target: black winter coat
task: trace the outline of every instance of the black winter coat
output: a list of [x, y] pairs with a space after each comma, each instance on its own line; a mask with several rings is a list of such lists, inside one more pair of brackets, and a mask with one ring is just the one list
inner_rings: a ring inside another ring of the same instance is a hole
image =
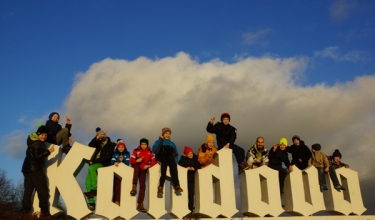
[[[95, 136], [89, 144], [90, 147], [94, 147], [96, 149], [95, 150], [90, 160], [93, 163], [91, 164], [100, 163], [101, 163], [104, 167], [112, 165], [111, 164], [112, 155], [113, 155], [116, 144], [112, 142], [110, 138], [108, 137], [106, 137], [106, 143], [102, 148], [101, 145], [104, 141], [99, 141]], [[100, 155], [99, 158], [96, 158], [99, 153], [100, 151]]]
[[26, 151], [26, 155], [22, 168], [22, 172], [25, 173], [40, 171], [44, 170], [45, 166], [45, 159], [51, 154], [49, 150], [47, 150], [45, 145], [44, 142], [43, 142], [38, 139], [38, 135], [34, 132], [28, 136], [27, 140], [27, 144], [28, 146]]
[[213, 134], [216, 134], [216, 136], [218, 148], [219, 149], [223, 148], [227, 143], [234, 144], [234, 143], [236, 139], [236, 128], [230, 125], [231, 124], [225, 125], [220, 122], [218, 122], [214, 125], [209, 122], [206, 128], [206, 131]]
[[189, 170], [187, 176], [188, 174], [188, 182], [190, 183], [194, 183], [195, 177], [195, 172], [199, 169], [201, 168], [201, 164], [198, 161], [198, 157], [194, 154], [192, 159], [191, 157], [191, 159], [184, 155], [182, 155], [178, 163], [181, 166], [186, 168], [189, 167], [194, 167], [195, 171]]
[[291, 165], [291, 164], [289, 160], [287, 151], [285, 150], [281, 150], [279, 146], [274, 153], [273, 148], [269, 150], [268, 156], [269, 162], [268, 161], [268, 166], [273, 169], [278, 169], [283, 168], [282, 165], [283, 162], [287, 168], [288, 167]]
[[[61, 129], [62, 131], [62, 126], [57, 122], [55, 122], [51, 120], [47, 120], [45, 125], [48, 129], [48, 134], [47, 139], [46, 141], [53, 144], [56, 144], [56, 135]], [[65, 128], [68, 128], [69, 132], [69, 138], [71, 135], [70, 131], [72, 126], [71, 124], [67, 124], [66, 123]]]
[[[312, 156], [311, 152], [307, 146], [305, 144], [301, 139], [299, 147], [294, 144], [291, 146], [286, 148], [286, 150], [287, 152], [292, 154], [292, 164], [297, 166], [300, 170], [303, 170], [307, 168], [308, 166], [308, 162], [309, 160]], [[302, 162], [299, 161], [299, 158], [301, 158]]]

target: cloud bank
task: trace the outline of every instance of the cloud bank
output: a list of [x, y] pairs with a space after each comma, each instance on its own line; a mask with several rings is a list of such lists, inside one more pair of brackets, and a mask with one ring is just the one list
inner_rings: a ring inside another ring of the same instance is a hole
[[[375, 163], [371, 155], [375, 152], [375, 148], [371, 145], [375, 142], [373, 134], [375, 129], [375, 87], [375, 78], [372, 74], [354, 79], [356, 80], [330, 86], [322, 84], [306, 87], [300, 86], [298, 80], [308, 66], [308, 60], [303, 58], [246, 58], [231, 64], [216, 59], [202, 64], [193, 59], [187, 54], [180, 52], [176, 56], [153, 60], [141, 57], [133, 61], [106, 59], [94, 64], [86, 71], [77, 75], [73, 88], [65, 102], [64, 111], [72, 120], [73, 126], [72, 131], [74, 140], [85, 143], [94, 137], [96, 126], [106, 130], [111, 139], [124, 138], [130, 150], [136, 147], [140, 138], [147, 137], [152, 144], [160, 134], [163, 127], [167, 126], [172, 128], [172, 137], [181, 150], [186, 145], [196, 148], [204, 141], [206, 133], [205, 128], [210, 118], [216, 116], [219, 120], [221, 112], [228, 112], [232, 115], [231, 124], [238, 129], [237, 143], [247, 150], [253, 143], [257, 136], [264, 136], [268, 148], [283, 135], [290, 137], [297, 133], [310, 145], [317, 142], [322, 144], [324, 153], [331, 154], [337, 147], [343, 154], [343, 160], [361, 173], [370, 172]], [[17, 153], [23, 156], [24, 152], [17, 152], [14, 144], [20, 136], [20, 131], [9, 134], [6, 138], [9, 140], [2, 150], [17, 158]], [[25, 136], [20, 143], [24, 146]], [[11, 142], [13, 147], [9, 147]]]
[[[99, 126], [106, 131], [112, 139], [123, 138], [129, 150], [133, 150], [138, 144], [141, 137], [149, 138], [151, 145], [161, 133], [161, 129], [167, 126], [172, 129], [172, 137], [181, 152], [184, 146], [191, 146], [196, 151], [199, 145], [203, 143], [206, 135], [206, 126], [210, 118], [216, 116], [218, 120], [222, 112], [229, 112], [231, 116], [231, 124], [238, 129], [236, 143], [246, 150], [253, 144], [257, 136], [263, 136], [269, 149], [283, 134], [290, 138], [297, 133], [310, 146], [315, 143], [321, 143], [323, 152], [329, 155], [337, 148], [343, 153], [343, 161], [348, 164], [361, 175], [372, 172], [375, 165], [374, 155], [375, 131], [375, 75], [359, 76], [353, 81], [345, 82], [331, 86], [321, 84], [305, 87], [300, 86], [298, 79], [303, 75], [308, 65], [308, 60], [304, 58], [244, 58], [233, 63], [226, 63], [217, 59], [203, 63], [193, 59], [186, 53], [180, 52], [174, 56], [155, 60], [141, 57], [133, 61], [106, 59], [94, 64], [85, 72], [77, 74], [73, 87], [61, 110], [61, 115], [67, 114], [72, 120], [73, 126], [72, 131], [74, 140], [86, 144], [95, 136], [95, 128]], [[26, 131], [15, 131], [5, 137], [6, 142], [2, 150], [11, 157], [20, 159], [24, 157], [25, 143]]]

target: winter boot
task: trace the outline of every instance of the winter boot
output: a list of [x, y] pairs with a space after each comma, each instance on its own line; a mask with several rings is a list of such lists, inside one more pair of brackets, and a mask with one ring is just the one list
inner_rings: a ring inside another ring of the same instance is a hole
[[163, 195], [163, 187], [158, 187], [157, 195], [158, 194], [159, 195]]
[[244, 162], [242, 162], [238, 165], [239, 173], [240, 173], [244, 171], [245, 170], [249, 169], [251, 167], [247, 166], [248, 165]]
[[95, 203], [88, 203], [88, 206], [89, 210], [93, 211], [94, 209], [95, 211]]
[[139, 202], [141, 203], [138, 203], [137, 209], [139, 212], [143, 212], [146, 213], [147, 211], [144, 207], [144, 206], [143, 202]]
[[68, 154], [68, 153], [70, 150], [72, 146], [70, 144], [66, 144], [68, 145], [63, 146], [62, 151], [63, 153]]
[[137, 191], [137, 185], [135, 184], [132, 185], [132, 190], [130, 192], [131, 195], [134, 196], [136, 195]]
[[180, 186], [176, 186], [175, 188], [174, 186], [175, 193], [179, 193], [183, 192], [183, 190]]

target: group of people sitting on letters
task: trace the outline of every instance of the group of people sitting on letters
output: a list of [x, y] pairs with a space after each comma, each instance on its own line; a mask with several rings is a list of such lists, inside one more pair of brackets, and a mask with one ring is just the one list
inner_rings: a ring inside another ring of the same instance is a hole
[[[143, 203], [146, 186], [146, 174], [148, 169], [159, 162], [161, 169], [161, 173], [157, 192], [157, 196], [162, 197], [167, 168], [169, 168], [173, 186], [176, 194], [184, 192], [179, 183], [177, 164], [188, 169], [188, 207], [191, 212], [186, 217], [191, 217], [194, 207], [194, 186], [195, 172], [210, 165], [216, 156], [218, 150], [231, 148], [237, 162], [239, 174], [245, 170], [252, 169], [265, 165], [279, 172], [279, 178], [280, 194], [283, 195], [285, 177], [293, 170], [293, 165], [303, 170], [312, 165], [316, 167], [318, 171], [319, 183], [321, 191], [328, 190], [325, 178], [325, 172], [328, 172], [336, 190], [346, 190], [339, 184], [335, 169], [349, 166], [341, 162], [341, 153], [337, 149], [329, 157], [321, 151], [321, 144], [313, 144], [310, 150], [297, 134], [292, 137], [293, 144], [288, 147], [288, 141], [284, 136], [268, 150], [264, 145], [264, 138], [259, 136], [246, 154], [243, 148], [235, 144], [236, 136], [236, 128], [229, 124], [230, 120], [230, 113], [223, 113], [220, 118], [220, 122], [215, 123], [215, 117], [211, 118], [206, 127], [208, 133], [205, 141], [198, 149], [196, 155], [191, 147], [185, 145], [182, 156], [178, 157], [178, 151], [176, 145], [171, 139], [172, 131], [169, 127], [162, 128], [162, 133], [150, 148], [149, 140], [141, 137], [138, 147], [133, 150], [132, 154], [128, 151], [124, 141], [119, 139], [115, 142], [107, 136], [107, 132], [98, 127], [95, 136], [88, 145], [96, 149], [89, 162], [88, 173], [85, 182], [88, 207], [91, 211], [95, 209], [95, 197], [97, 193], [97, 169], [111, 165], [118, 166], [123, 163], [134, 168], [131, 193], [134, 197], [137, 193], [137, 186], [139, 182], [137, 205], [138, 212], [148, 212]], [[51, 216], [49, 210], [49, 192], [46, 175], [44, 161], [55, 149], [55, 145], [62, 145], [62, 152], [68, 155], [72, 142], [70, 130], [72, 126], [70, 118], [66, 117], [66, 124], [64, 129], [59, 123], [60, 115], [53, 111], [45, 125], [39, 125], [37, 131], [30, 134], [27, 139], [27, 146], [26, 155], [22, 169], [24, 180], [23, 213], [32, 214], [32, 195], [35, 189], [38, 193], [42, 217]], [[120, 205], [121, 180], [115, 177], [114, 181], [113, 202]], [[45, 142], [55, 144], [46, 149]], [[214, 138], [211, 134], [216, 134], [216, 148]], [[288, 152], [292, 157], [292, 161], [289, 161]]]

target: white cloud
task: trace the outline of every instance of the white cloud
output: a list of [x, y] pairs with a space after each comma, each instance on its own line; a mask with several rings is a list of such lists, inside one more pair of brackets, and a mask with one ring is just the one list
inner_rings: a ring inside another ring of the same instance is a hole
[[272, 30], [270, 29], [258, 29], [260, 30], [245, 32], [247, 33], [242, 34], [243, 43], [247, 45], [260, 44], [267, 44], [268, 42], [268, 41], [264, 39], [270, 34], [272, 33]]
[[357, 8], [358, 6], [356, 2], [354, 1], [341, 0], [337, 0], [333, 2], [330, 8], [331, 17], [333, 21], [342, 21], [348, 18], [351, 12]]
[[[199, 144], [203, 143], [206, 135], [205, 127], [212, 116], [219, 118], [222, 112], [230, 112], [231, 122], [238, 130], [237, 144], [248, 150], [258, 136], [265, 136], [266, 146], [270, 147], [284, 134], [290, 138], [297, 133], [310, 146], [314, 143], [320, 143], [325, 153], [330, 154], [337, 148], [343, 153], [343, 161], [362, 174], [371, 172], [375, 166], [374, 154], [375, 132], [375, 75], [360, 76], [353, 81], [329, 86], [322, 84], [306, 87], [299, 86], [298, 77], [302, 75], [307, 65], [307, 60], [303, 58], [288, 58], [284, 59], [268, 57], [260, 58], [243, 58], [232, 64], [225, 63], [217, 59], [202, 64], [181, 52], [175, 56], [152, 60], [142, 57], [132, 61], [106, 59], [94, 64], [87, 71], [77, 75], [73, 88], [65, 103], [66, 112], [73, 122], [72, 132], [74, 140], [86, 144], [95, 134], [95, 128], [100, 125], [112, 139], [123, 138], [130, 151], [134, 149], [141, 137], [148, 137], [151, 144], [156, 140], [163, 127], [168, 126], [172, 128], [172, 137], [181, 152], [184, 145], [191, 146], [196, 151]], [[22, 131], [15, 131], [6, 137], [5, 151], [13, 158], [23, 158], [24, 154], [26, 133]]]
[[359, 61], [364, 62], [368, 60], [368, 59], [365, 52], [356, 50], [350, 51], [344, 54], [340, 53], [340, 51], [339, 47], [335, 46], [330, 46], [332, 47], [328, 47], [320, 51], [316, 51], [314, 52], [314, 56], [317, 57], [330, 58], [337, 61], [342, 61], [357, 62]]
[[3, 148], [1, 150], [0, 148], [0, 152], [3, 152], [7, 154], [9, 158], [14, 159], [23, 159], [25, 156], [26, 151], [27, 147], [26, 143], [27, 137], [28, 134], [26, 130], [16, 130], [14, 131], [13, 131], [9, 134], [2, 137], [2, 139], [5, 139], [5, 143]]

